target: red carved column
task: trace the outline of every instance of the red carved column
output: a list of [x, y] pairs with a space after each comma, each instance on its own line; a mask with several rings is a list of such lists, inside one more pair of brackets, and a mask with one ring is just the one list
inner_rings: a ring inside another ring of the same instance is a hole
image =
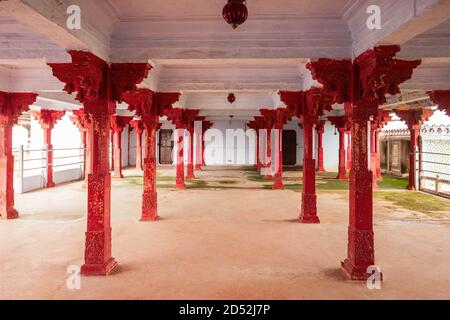
[[372, 182], [373, 188], [374, 189], [378, 189], [377, 179], [376, 177], [377, 157], [377, 151], [375, 139], [375, 135], [377, 130], [376, 124], [371, 123], [370, 128], [370, 165], [373, 176]]
[[348, 232], [348, 256], [342, 264], [343, 269], [355, 280], [360, 280], [367, 279], [367, 268], [374, 264], [374, 246], [373, 219], [372, 215], [373, 209], [372, 188], [373, 174], [370, 169], [368, 161], [369, 151], [368, 139], [369, 127], [369, 121], [371, 114], [375, 114], [378, 106], [379, 105], [375, 104], [367, 108], [361, 107], [355, 107], [352, 117], [352, 157], [353, 161], [352, 168], [350, 172], [350, 214]]
[[256, 134], [256, 167], [258, 171], [260, 171], [262, 166], [261, 163], [259, 153], [260, 155], [260, 129], [258, 128], [255, 130]]
[[284, 189], [283, 178], [282, 180], [283, 166], [282, 145], [282, 129], [276, 128], [275, 131], [275, 136], [277, 139], [276, 143], [278, 151], [276, 155], [277, 158], [276, 163], [277, 168], [276, 166], [274, 177], [274, 182], [272, 188], [272, 189], [277, 190], [282, 190]]
[[189, 141], [188, 146], [189, 144], [188, 151], [188, 157], [187, 172], [186, 179], [190, 180], [195, 179], [194, 172], [194, 127], [190, 127], [187, 129]]
[[56, 186], [53, 180], [53, 151], [51, 131], [58, 120], [62, 118], [66, 111], [62, 111], [52, 110], [43, 109], [39, 111], [31, 111], [31, 113], [39, 122], [41, 126], [44, 131], [44, 144], [47, 150], [47, 182], [46, 187], [49, 188]]
[[142, 139], [144, 128], [144, 126], [141, 120], [132, 120], [130, 123], [131, 127], [135, 130], [136, 134], [136, 169], [139, 170], [143, 170], [142, 163]]
[[114, 179], [119, 179], [123, 178], [122, 169], [122, 132], [125, 127], [132, 119], [132, 117], [113, 115], [111, 118], [111, 127], [114, 132], [114, 140], [113, 155], [114, 161], [113, 163], [114, 173], [112, 177]]
[[194, 121], [199, 121], [201, 124], [200, 133], [196, 130], [195, 132], [196, 144], [195, 169], [197, 171], [201, 170], [201, 168], [203, 161], [203, 125], [205, 121], [205, 117], [201, 116], [197, 116]]
[[88, 137], [89, 139], [88, 131], [91, 124], [90, 115], [83, 110], [85, 109], [81, 109], [77, 110], [72, 110], [73, 115], [70, 118], [73, 123], [77, 126], [80, 131], [82, 135], [82, 145], [84, 149], [84, 170], [83, 174], [84, 178], [84, 182], [81, 188], [87, 188], [88, 184], [88, 176], [91, 171], [90, 151], [89, 146]]
[[[193, 131], [195, 118], [198, 116], [199, 110], [193, 109], [189, 109], [173, 108], [175, 109], [166, 110], [164, 114], [175, 124], [177, 131], [177, 159], [176, 188], [181, 189], [185, 189], [184, 176], [184, 128], [189, 128], [187, 129]], [[190, 160], [191, 167], [190, 169], [188, 165], [188, 170], [192, 169], [191, 176], [193, 176], [193, 159]], [[193, 143], [193, 135], [191, 134], [190, 144]]]
[[172, 104], [179, 100], [180, 93], [156, 93], [148, 89], [141, 88], [132, 93], [125, 93], [123, 97], [125, 101], [129, 106], [129, 111], [135, 111], [137, 116], [141, 118], [140, 122], [145, 130], [145, 153], [143, 169], [143, 179], [144, 185], [142, 197], [142, 208], [140, 221], [157, 221], [159, 218], [157, 211], [156, 167], [156, 134], [160, 126], [159, 122], [159, 118], [166, 109], [172, 109]]
[[330, 96], [324, 94], [323, 89], [317, 88], [312, 88], [307, 91], [292, 92], [280, 91], [279, 94], [281, 99], [287, 107], [286, 112], [288, 118], [295, 115], [301, 119], [300, 127], [303, 127], [304, 133], [304, 148], [303, 171], [303, 181], [302, 202], [301, 211], [299, 219], [301, 223], [320, 223], [317, 212], [316, 177], [316, 165], [314, 157], [313, 144], [313, 129], [318, 120], [318, 117], [322, 115], [325, 110], [331, 110], [331, 106], [333, 102]]
[[410, 142], [409, 165], [409, 177], [407, 189], [412, 190], [416, 190], [416, 183], [415, 179], [416, 167], [416, 157], [415, 159], [416, 148], [418, 144], [418, 139], [420, 131], [420, 127], [422, 126], [423, 122], [427, 121], [429, 117], [433, 114], [433, 111], [429, 109], [412, 109], [408, 110], [395, 110], [395, 112], [407, 125], [410, 132]]
[[275, 163], [276, 169], [275, 167], [274, 181], [272, 189], [276, 190], [280, 190], [284, 189], [283, 181], [282, 177], [283, 169], [282, 138], [282, 134], [285, 122], [286, 122], [286, 116], [285, 109], [278, 108], [274, 110], [270, 110], [272, 115], [272, 121], [276, 138], [277, 138], [276, 144], [277, 152], [275, 156], [277, 157]]
[[352, 160], [351, 153], [352, 155], [351, 140], [351, 131], [347, 131], [346, 133], [347, 139], [347, 146], [346, 153], [347, 161], [346, 163], [348, 171], [350, 171], [352, 166]]
[[176, 170], [176, 188], [179, 189], [185, 189], [184, 172], [184, 128], [180, 127], [176, 127], [177, 139], [177, 143]]
[[265, 164], [266, 172], [264, 176], [264, 179], [270, 180], [274, 178], [273, 177], [271, 173], [270, 173], [272, 165], [272, 141], [271, 137], [272, 135], [272, 131], [270, 127], [266, 127], [266, 162]]
[[318, 144], [317, 148], [318, 152], [317, 151], [318, 156], [317, 165], [317, 172], [326, 172], [324, 168], [323, 153], [323, 136], [325, 129], [325, 125], [326, 121], [325, 120], [321, 120], [317, 122], [316, 126], [316, 130], [318, 138]]
[[328, 120], [335, 126], [339, 133], [339, 156], [338, 175], [335, 179], [345, 180], [347, 179], [346, 166], [346, 161], [345, 156], [346, 158], [345, 141], [345, 134], [347, 130], [348, 124], [348, 120], [346, 116], [340, 116], [336, 117], [328, 117]]
[[315, 161], [313, 157], [313, 127], [316, 121], [315, 117], [304, 114], [302, 120], [304, 135], [304, 149], [303, 172], [303, 181], [302, 202], [300, 220], [303, 223], [319, 223], [320, 221], [317, 215], [317, 200], [315, 180]]
[[12, 131], [14, 124], [16, 124], [21, 113], [29, 109], [29, 105], [33, 104], [36, 99], [37, 95], [33, 93], [9, 93], [0, 91], [0, 219], [15, 219], [19, 217], [17, 210], [14, 207], [14, 190], [13, 186], [14, 182], [14, 160], [12, 152]]
[[382, 180], [381, 169], [381, 158], [380, 145], [380, 141], [379, 137], [381, 129], [378, 128], [375, 132], [375, 138], [374, 136], [375, 142], [375, 149], [377, 157], [376, 158], [376, 166], [375, 175], [376, 179], [381, 180]]
[[81, 274], [89, 276], [96, 275], [106, 275], [112, 272], [117, 264], [111, 253], [111, 230], [110, 217], [111, 177], [109, 167], [110, 128], [110, 119], [116, 108], [116, 102], [122, 102], [122, 93], [137, 90], [136, 85], [146, 78], [151, 67], [147, 64], [141, 63], [115, 63], [109, 64], [91, 53], [83, 51], [68, 51], [72, 57], [72, 63], [61, 63], [49, 64], [53, 71], [54, 76], [66, 84], [64, 90], [70, 94], [76, 92], [76, 99], [83, 103], [85, 112], [90, 115], [92, 123], [89, 127], [88, 138], [89, 148], [91, 152], [91, 171], [88, 178], [87, 230], [85, 236], [85, 262], [81, 269]]
[[141, 221], [155, 221], [159, 219], [157, 212], [157, 202], [156, 179], [156, 133], [159, 126], [158, 119], [155, 117], [154, 121], [146, 121], [144, 125], [145, 127], [145, 147], [144, 170], [144, 183], [142, 205], [142, 212]]

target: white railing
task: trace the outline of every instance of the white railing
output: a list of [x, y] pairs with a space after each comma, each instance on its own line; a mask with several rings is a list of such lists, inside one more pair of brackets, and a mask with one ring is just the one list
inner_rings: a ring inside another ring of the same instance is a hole
[[18, 185], [16, 189], [20, 193], [24, 193], [24, 180], [30, 176], [41, 176], [44, 182], [44, 186], [48, 180], [47, 169], [49, 165], [48, 156], [49, 152], [53, 157], [53, 162], [52, 164], [54, 176], [55, 176], [55, 172], [63, 171], [59, 168], [67, 168], [69, 167], [81, 169], [81, 172], [84, 172], [85, 162], [85, 147], [71, 148], [55, 148], [51, 149], [46, 146], [40, 149], [25, 149], [23, 145], [20, 145], [17, 149], [13, 149], [14, 161], [14, 171], [16, 179]]

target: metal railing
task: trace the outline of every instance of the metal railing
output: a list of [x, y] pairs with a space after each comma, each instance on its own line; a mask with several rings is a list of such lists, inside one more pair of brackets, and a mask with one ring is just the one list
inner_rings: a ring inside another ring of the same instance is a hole
[[[14, 161], [14, 172], [18, 180], [18, 193], [24, 193], [24, 185], [25, 173], [29, 173], [34, 171], [39, 175], [43, 176], [44, 186], [48, 180], [48, 172], [47, 168], [49, 167], [48, 154], [52, 155], [53, 162], [52, 165], [53, 168], [59, 168], [80, 165], [82, 172], [84, 172], [85, 164], [85, 147], [73, 148], [50, 148], [46, 146], [40, 149], [25, 149], [23, 145], [20, 145], [17, 149], [13, 149]], [[58, 156], [58, 153], [63, 153], [62, 155]], [[77, 154], [69, 154], [73, 152]], [[68, 159], [75, 159], [72, 161]]]
[[[416, 151], [416, 162], [418, 170], [419, 190], [447, 198], [450, 198], [450, 154], [433, 152]], [[442, 161], [434, 159], [422, 159], [428, 155], [429, 156], [442, 157]], [[424, 168], [427, 164], [435, 166], [435, 168]]]

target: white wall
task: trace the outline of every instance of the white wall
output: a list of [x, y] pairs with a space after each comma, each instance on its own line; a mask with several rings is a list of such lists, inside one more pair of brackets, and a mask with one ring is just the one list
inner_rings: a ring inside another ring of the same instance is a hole
[[[54, 150], [54, 179], [55, 183], [59, 183], [77, 180], [82, 178], [83, 165], [81, 163], [68, 165], [69, 163], [82, 162], [81, 150], [57, 150], [63, 148], [65, 149], [70, 148], [77, 149], [81, 147], [81, 135], [78, 129], [70, 120], [69, 116], [65, 115], [62, 119], [58, 121], [52, 131], [52, 142]], [[22, 144], [25, 150], [33, 150], [24, 153], [24, 159], [38, 159], [24, 162], [24, 168], [27, 169], [37, 168], [33, 170], [25, 170], [22, 189], [26, 192], [45, 187], [45, 160], [39, 159], [45, 157], [45, 152], [43, 151], [44, 143], [43, 131], [38, 121], [32, 118], [31, 123], [30, 138], [28, 138], [28, 131], [24, 127], [16, 126], [13, 129], [13, 148], [17, 149]], [[17, 193], [19, 190], [19, 182], [17, 168], [15, 166], [15, 171], [14, 188]], [[71, 158], [57, 159], [61, 157], [69, 157]]]

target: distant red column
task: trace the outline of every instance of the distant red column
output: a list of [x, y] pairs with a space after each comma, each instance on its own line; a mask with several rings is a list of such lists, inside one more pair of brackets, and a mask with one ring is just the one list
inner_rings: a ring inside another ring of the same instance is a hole
[[65, 111], [52, 110], [43, 109], [39, 111], [31, 111], [31, 113], [39, 122], [41, 126], [44, 131], [44, 144], [46, 145], [47, 151], [47, 189], [55, 186], [53, 179], [53, 152], [52, 139], [51, 132], [55, 124], [65, 113]]
[[376, 177], [377, 157], [378, 159], [377, 154], [375, 142], [375, 136], [377, 128], [375, 123], [375, 125], [372, 123], [370, 127], [370, 163], [371, 171], [373, 175], [372, 183], [373, 187], [373, 189], [378, 189], [377, 179]]
[[176, 167], [176, 188], [179, 189], [185, 189], [186, 185], [185, 186], [184, 175], [184, 129], [180, 127], [176, 127], [177, 135], [177, 155], [176, 160], [177, 158]]
[[132, 117], [124, 116], [113, 115], [111, 118], [111, 127], [114, 132], [114, 148], [113, 152], [114, 164], [114, 173], [112, 177], [114, 179], [119, 179], [123, 178], [122, 169], [122, 150], [121, 148], [122, 144], [122, 140], [121, 138], [124, 127], [132, 120]]
[[205, 139], [204, 141], [206, 131], [210, 129], [213, 125], [214, 124], [210, 121], [203, 120], [202, 123], [202, 127], [201, 136], [200, 140], [201, 148], [197, 148], [200, 150], [199, 153], [197, 163], [197, 170], [201, 170], [202, 166], [206, 166], [204, 157], [205, 153]]
[[136, 133], [136, 168], [137, 170], [141, 170], [143, 169], [142, 164], [142, 139], [144, 128], [144, 126], [141, 120], [133, 120], [130, 122], [131, 128], [132, 126]]
[[[175, 109], [166, 110], [164, 114], [167, 116], [170, 121], [176, 125], [178, 139], [177, 144], [177, 165], [176, 184], [176, 188], [181, 189], [185, 189], [184, 174], [184, 129], [186, 128], [192, 132], [193, 132], [195, 118], [198, 116], [199, 110], [195, 109], [189, 109], [173, 108]], [[188, 177], [193, 177], [193, 153], [189, 155], [189, 160], [190, 166], [188, 163]], [[189, 144], [193, 144], [193, 136], [192, 133]], [[192, 147], [188, 148], [193, 152]]]
[[141, 221], [155, 221], [159, 219], [157, 211], [157, 201], [156, 178], [156, 133], [159, 126], [158, 120], [156, 117], [153, 122], [147, 121], [144, 123], [145, 129], [145, 148], [144, 171], [144, 179], [142, 210]]
[[318, 137], [318, 149], [317, 172], [326, 172], [324, 168], [323, 149], [323, 136], [325, 129], [325, 125], [326, 121], [325, 120], [321, 120], [317, 122], [316, 126], [316, 130]]
[[194, 127], [190, 127], [187, 129], [189, 141], [188, 146], [189, 144], [188, 151], [188, 157], [187, 172], [186, 179], [190, 180], [195, 179], [194, 170]]
[[319, 223], [320, 221], [317, 215], [317, 197], [316, 192], [315, 165], [315, 161], [313, 157], [313, 128], [316, 120], [314, 116], [304, 114], [302, 118], [302, 121], [304, 133], [304, 148], [303, 171], [303, 180], [302, 203], [300, 218], [300, 222], [305, 223]]
[[351, 131], [347, 131], [346, 136], [347, 134], [347, 147], [346, 151], [347, 159], [347, 170], [350, 171], [352, 166], [352, 156], [351, 158], [352, 150], [351, 133]]
[[14, 207], [14, 158], [12, 152], [12, 131], [14, 124], [16, 124], [21, 113], [29, 109], [29, 105], [33, 104], [36, 99], [37, 95], [33, 93], [9, 93], [0, 91], [0, 219], [15, 219], [19, 217], [17, 210]]
[[335, 117], [328, 117], [328, 120], [335, 126], [339, 133], [339, 158], [338, 175], [335, 179], [343, 180], [347, 179], [346, 167], [346, 163], [345, 156], [346, 158], [345, 141], [345, 134], [347, 130], [348, 124], [348, 118], [345, 116], [339, 116]]
[[269, 127], [267, 127], [266, 130], [266, 161], [265, 165], [266, 169], [266, 173], [264, 177], [264, 179], [270, 180], [274, 178], [273, 177], [271, 173], [270, 173], [272, 165], [272, 138], [271, 140], [272, 133], [272, 129]]
[[410, 132], [410, 142], [409, 165], [409, 171], [408, 190], [416, 190], [417, 188], [415, 180], [416, 164], [415, 152], [417, 147], [420, 128], [425, 120], [426, 122], [433, 113], [433, 111], [429, 109], [411, 109], [409, 110], [395, 110], [395, 112], [407, 125]]

